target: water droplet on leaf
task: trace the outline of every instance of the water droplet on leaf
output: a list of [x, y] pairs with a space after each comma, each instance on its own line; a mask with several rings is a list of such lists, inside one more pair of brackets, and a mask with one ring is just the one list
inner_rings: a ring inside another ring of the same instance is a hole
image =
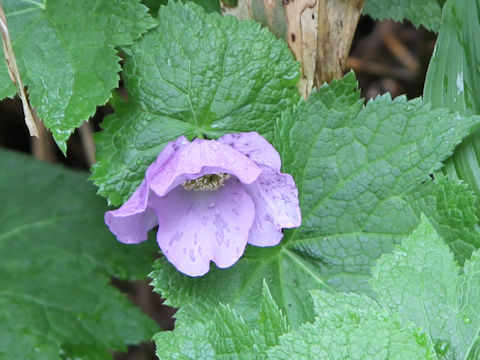
[[450, 342], [447, 340], [440, 339], [435, 342], [434, 348], [437, 353], [441, 355], [445, 355], [447, 352], [450, 346]]

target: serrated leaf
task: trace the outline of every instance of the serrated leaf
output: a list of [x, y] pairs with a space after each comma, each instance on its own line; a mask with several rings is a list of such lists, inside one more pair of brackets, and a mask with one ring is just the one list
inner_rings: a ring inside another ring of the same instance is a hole
[[332, 294], [322, 291], [312, 292], [318, 316], [313, 324], [309, 323], [303, 325], [297, 330], [282, 336], [280, 340], [280, 345], [268, 351], [269, 359], [281, 360], [298, 359], [390, 359], [431, 359], [431, 348], [429, 344], [418, 342], [419, 335], [408, 326], [402, 326], [397, 319], [389, 314], [368, 297], [351, 294]]
[[2, 150], [0, 154], [0, 203], [0, 221], [2, 225], [0, 232], [0, 347], [0, 359], [59, 359], [63, 356], [92, 360], [112, 358], [107, 349], [126, 350], [126, 345], [149, 339], [152, 333], [158, 329], [151, 320], [130, 304], [125, 297], [107, 283], [112, 275], [122, 278], [145, 276], [152, 261], [151, 253], [143, 247], [131, 248], [116, 242], [103, 223], [104, 206], [92, 187], [86, 183], [86, 175], [65, 170], [61, 167], [35, 161], [25, 156]]
[[[443, 14], [442, 24], [433, 55], [428, 69], [424, 91], [425, 101], [431, 103], [433, 107], [443, 107], [465, 114], [480, 114], [480, 102], [478, 98], [478, 90], [480, 86], [480, 75], [477, 70], [480, 62], [480, 41], [477, 35], [480, 30], [480, 2], [476, 0], [457, 1], [453, 0], [445, 3]], [[466, 181], [479, 199], [480, 196], [480, 166], [477, 159], [477, 155], [480, 150], [480, 131], [476, 131], [463, 142], [456, 150], [454, 156], [447, 162], [443, 171], [451, 178], [458, 177]]]
[[[31, 1], [23, 0], [1, 0], [6, 13], [14, 50], [22, 78], [28, 89], [31, 103], [36, 109], [38, 115], [52, 133], [61, 150], [66, 153], [66, 141], [75, 128], [94, 114], [96, 106], [105, 104], [111, 95], [111, 90], [118, 85], [119, 58], [116, 54], [115, 46], [128, 45], [148, 29], [155, 25], [153, 19], [148, 15], [146, 7], [140, 4], [140, 0], [88, 0], [84, 1], [68, 0]], [[7, 73], [6, 66], [2, 65], [0, 69], [0, 99], [14, 94], [15, 90]]]
[[480, 301], [476, 295], [480, 289], [479, 271], [480, 261], [477, 250], [471, 260], [467, 260], [465, 266], [465, 275], [460, 275], [460, 269], [448, 247], [442, 240], [424, 215], [419, 226], [412, 235], [395, 248], [393, 254], [383, 254], [372, 272], [372, 284], [378, 295], [379, 302], [393, 313], [399, 313], [403, 321], [408, 322], [412, 321], [426, 331], [427, 339], [441, 358], [456, 359], [474, 359], [478, 354], [478, 344], [480, 340], [480, 319], [478, 312]]
[[[195, 3], [203, 7], [206, 12], [215, 12], [220, 13], [221, 9], [220, 4], [220, 0], [186, 0]], [[167, 5], [169, 0], [142, 0], [142, 3], [149, 7], [150, 13], [156, 16], [158, 12], [161, 5]]]
[[213, 317], [191, 323], [189, 318], [183, 313], [178, 314], [181, 322], [173, 332], [162, 332], [155, 335], [154, 339], [157, 345], [157, 356], [162, 359], [266, 359], [266, 351], [277, 344], [280, 336], [288, 331], [286, 320], [271, 296], [268, 286], [264, 283], [260, 308], [260, 314], [253, 328], [249, 327], [242, 317], [229, 307], [221, 304], [215, 308]]
[[442, 12], [442, 6], [438, 0], [366, 0], [364, 7], [363, 12], [371, 16], [375, 19], [385, 20], [388, 19], [392, 19], [396, 21], [402, 21], [406, 19], [412, 22], [417, 27], [421, 25], [430, 30], [438, 32], [440, 27]]
[[[257, 302], [262, 288], [261, 279], [265, 278], [276, 302], [285, 313], [289, 324], [294, 327], [313, 318], [313, 303], [305, 294], [309, 290], [317, 288], [365, 292], [371, 291], [367, 282], [373, 262], [384, 252], [392, 251], [394, 245], [407, 237], [417, 225], [422, 211], [429, 216], [455, 250], [459, 251], [458, 257], [468, 257], [473, 249], [479, 245], [478, 230], [472, 208], [474, 199], [464, 186], [441, 179], [431, 184], [429, 174], [441, 167], [441, 161], [451, 154], [454, 147], [480, 120], [475, 117], [461, 117], [442, 110], [431, 110], [419, 100], [407, 101], [402, 97], [392, 100], [387, 96], [380, 97], [364, 106], [358, 96], [354, 75], [350, 74], [313, 94], [307, 102], [301, 102], [294, 110], [285, 112], [277, 125], [276, 144], [283, 160], [283, 170], [292, 174], [298, 187], [303, 220], [303, 227], [284, 231], [285, 236], [280, 245], [272, 248], [249, 247], [240, 261], [231, 268], [222, 270], [212, 269], [205, 277], [192, 279], [179, 273], [163, 259], [157, 261], [152, 277], [155, 289], [163, 295], [172, 306], [179, 307], [192, 319], [211, 314], [218, 302], [229, 303], [248, 322], [258, 316]], [[455, 227], [459, 224], [467, 228], [459, 232]]]
[[226, 133], [230, 133], [255, 130], [268, 138], [272, 138], [274, 121], [284, 109], [297, 102], [299, 97], [296, 85], [299, 74], [299, 67], [285, 44], [252, 20], [240, 22], [232, 17], [223, 17], [218, 14], [207, 14], [197, 5], [170, 2], [168, 6], [160, 9], [158, 20], [160, 25], [127, 50], [125, 62], [124, 80], [129, 94], [129, 102], [116, 108], [117, 113], [107, 119], [103, 125], [104, 130], [96, 136], [98, 164], [94, 168], [92, 179], [99, 188], [99, 193], [107, 197], [111, 204], [118, 205], [124, 202], [140, 183], [143, 178], [145, 169], [154, 161], [166, 143], [182, 135], [215, 138]]
[[275, 302], [266, 283], [264, 282], [262, 293], [262, 300], [259, 315], [259, 331], [265, 340], [266, 347], [272, 347], [278, 344], [279, 337], [284, 333], [288, 332], [289, 328], [285, 317]]
[[214, 359], [215, 353], [211, 345], [208, 341], [207, 335], [209, 324], [203, 324], [200, 322], [195, 322], [183, 327], [179, 327], [172, 331], [158, 332], [153, 338], [156, 344], [156, 354], [159, 360], [186, 360], [209, 359]]

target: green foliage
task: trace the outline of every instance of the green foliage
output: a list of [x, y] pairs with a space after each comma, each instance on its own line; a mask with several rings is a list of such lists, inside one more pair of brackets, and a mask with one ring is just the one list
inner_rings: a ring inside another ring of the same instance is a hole
[[422, 25], [430, 30], [438, 32], [440, 25], [442, 13], [442, 0], [366, 0], [363, 12], [373, 17], [373, 18], [383, 20], [388, 19], [392, 19], [396, 21], [402, 21], [406, 19], [410, 21], [416, 26]]
[[94, 168], [93, 180], [99, 187], [99, 193], [108, 197], [110, 204], [121, 205], [142, 181], [146, 167], [156, 158], [167, 142], [175, 139], [181, 135], [214, 138], [227, 133], [255, 130], [271, 139], [273, 134], [273, 125], [280, 112], [298, 101], [299, 96], [295, 85], [299, 75], [299, 65], [294, 60], [285, 43], [277, 39], [259, 24], [252, 21], [239, 22], [233, 17], [222, 17], [217, 14], [206, 14], [198, 5], [173, 3], [161, 8], [158, 17], [159, 26], [145, 36], [126, 51], [124, 78], [129, 97], [128, 103], [115, 102], [116, 114], [107, 118], [102, 125], [104, 129], [96, 138], [98, 146], [98, 163]]
[[378, 360], [383, 359], [395, 360], [414, 359], [433, 359], [431, 345], [423, 340], [424, 336], [413, 329], [410, 324], [406, 326], [402, 325], [396, 316], [392, 316], [368, 297], [345, 293], [331, 294], [319, 290], [311, 292], [315, 303], [317, 317], [313, 323], [304, 324], [297, 330], [282, 336], [280, 340], [280, 345], [268, 351], [269, 359], [281, 360], [300, 359], [298, 360], [329, 359], [333, 360], [350, 359]]
[[[111, 95], [111, 90], [118, 85], [119, 58], [116, 54], [115, 46], [129, 45], [144, 32], [155, 25], [154, 20], [148, 15], [146, 7], [140, 4], [140, 0], [67, 0], [31, 0], [1, 0], [6, 13], [14, 50], [21, 75], [30, 95], [30, 100], [38, 115], [52, 133], [61, 150], [66, 153], [66, 141], [75, 128], [95, 113], [96, 106], [105, 104]], [[2, 65], [0, 69], [0, 99], [14, 94], [15, 90], [7, 73], [6, 66]]]
[[157, 346], [157, 355], [162, 359], [269, 359], [276, 360], [305, 359], [399, 359], [477, 359], [480, 349], [480, 316], [478, 312], [480, 300], [480, 254], [477, 250], [470, 260], [466, 260], [463, 275], [448, 247], [425, 216], [421, 215], [420, 223], [413, 233], [402, 241], [401, 245], [396, 245], [392, 254], [383, 254], [374, 266], [370, 280], [377, 301], [363, 294], [331, 292], [320, 290], [311, 291], [315, 312], [314, 321], [305, 323], [291, 331], [285, 323], [285, 319], [277, 308], [264, 282], [259, 319], [249, 327], [235, 311], [224, 305], [217, 306], [212, 319], [197, 319], [192, 326], [184, 312], [180, 314], [181, 323], [173, 332], [156, 334], [155, 339]]
[[2, 150], [0, 154], [0, 194], [1, 199], [0, 216], [2, 227], [0, 231], [0, 335], [0, 360], [81, 358], [90, 360], [111, 359], [108, 349], [126, 350], [126, 345], [149, 339], [157, 327], [122, 295], [108, 284], [110, 275], [123, 279], [144, 277], [149, 270], [153, 258], [144, 246], [132, 248], [118, 243], [108, 231], [103, 222], [104, 205], [95, 195], [94, 188], [86, 183], [86, 175], [65, 170], [60, 167], [38, 162], [24, 156]]
[[222, 302], [235, 308], [247, 322], [257, 318], [259, 295], [265, 278], [276, 302], [284, 312], [290, 325], [294, 327], [313, 318], [313, 305], [306, 292], [312, 289], [333, 289], [371, 293], [368, 281], [371, 266], [382, 253], [393, 250], [394, 245], [407, 237], [419, 223], [421, 211], [430, 217], [436, 229], [445, 237], [460, 260], [467, 258], [480, 242], [473, 208], [475, 200], [465, 187], [458, 182], [441, 179], [431, 182], [429, 174], [441, 167], [441, 161], [450, 155], [456, 144], [478, 124], [478, 117], [462, 117], [439, 110], [432, 110], [419, 100], [407, 101], [403, 96], [392, 101], [388, 95], [380, 97], [363, 106], [352, 73], [344, 78], [322, 88], [292, 110], [285, 111], [276, 126], [275, 144], [283, 159], [283, 170], [292, 174], [298, 187], [303, 219], [302, 227], [284, 231], [285, 236], [280, 245], [272, 248], [249, 247], [240, 261], [231, 268], [222, 270], [212, 269], [205, 277], [193, 279], [179, 273], [163, 259], [158, 260], [152, 276], [156, 290], [164, 296], [169, 304], [181, 308], [179, 314], [192, 319], [212, 314], [217, 304]]
[[260, 309], [259, 316], [253, 328], [250, 328], [236, 312], [229, 307], [221, 304], [217, 307], [211, 320], [198, 321], [194, 323], [177, 327], [174, 332], [158, 332], [154, 337], [157, 347], [157, 356], [162, 359], [266, 359], [266, 350], [278, 344], [280, 336], [288, 331], [286, 320], [272, 298], [268, 287], [264, 282], [261, 300], [259, 305]]
[[411, 236], [396, 247], [393, 254], [386, 254], [381, 257], [373, 271], [373, 280], [372, 285], [378, 295], [379, 302], [392, 313], [398, 313], [403, 322], [411, 322], [425, 330], [427, 341], [435, 350], [439, 357], [451, 359], [477, 359], [480, 351], [480, 315], [478, 311], [480, 304], [480, 259], [478, 250], [473, 254], [471, 260], [466, 260], [463, 275], [452, 254], [429, 222], [424, 216], [419, 226]]
[[302, 325], [299, 329], [280, 338], [280, 345], [268, 352], [272, 359], [314, 359], [318, 358], [343, 359], [478, 359], [480, 347], [480, 317], [478, 313], [480, 289], [480, 259], [478, 251], [465, 263], [464, 274], [460, 274], [460, 269], [452, 254], [424, 215], [417, 229], [394, 250], [393, 254], [383, 254], [373, 269], [372, 288], [379, 299], [378, 303], [367, 297], [353, 294], [331, 294], [318, 290], [313, 292], [316, 312], [318, 316], [313, 324]]
[[[215, 12], [220, 13], [221, 9], [220, 4], [220, 0], [187, 0], [187, 1], [195, 3], [203, 7], [206, 12]], [[149, 10], [152, 15], [156, 16], [158, 12], [161, 5], [167, 5], [169, 0], [142, 0], [142, 3], [148, 6]]]
[[[478, 96], [480, 85], [480, 75], [478, 71], [478, 65], [480, 61], [480, 40], [477, 35], [480, 30], [480, 1], [473, 0], [465, 1], [447, 1], [444, 10], [442, 24], [433, 56], [428, 69], [424, 92], [425, 101], [431, 103], [433, 107], [445, 107], [464, 114], [480, 114], [480, 102]], [[480, 151], [480, 132], [476, 131], [459, 146], [451, 160], [447, 162], [444, 171], [451, 178], [459, 177], [468, 183], [478, 199], [480, 195], [480, 167], [477, 155]]]

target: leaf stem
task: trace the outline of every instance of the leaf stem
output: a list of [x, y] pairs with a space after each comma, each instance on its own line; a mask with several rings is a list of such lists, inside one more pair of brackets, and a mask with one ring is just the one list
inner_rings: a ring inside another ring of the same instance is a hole
[[45, 3], [41, 3], [34, 0], [22, 0], [25, 2], [35, 5], [44, 10], [46, 9], [46, 5]]

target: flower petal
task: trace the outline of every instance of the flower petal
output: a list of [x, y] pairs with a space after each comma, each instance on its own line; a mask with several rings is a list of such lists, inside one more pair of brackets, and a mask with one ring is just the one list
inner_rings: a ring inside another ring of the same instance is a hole
[[227, 134], [219, 138], [218, 142], [231, 146], [249, 158], [258, 165], [262, 167], [268, 167], [278, 171], [280, 171], [281, 165], [281, 160], [279, 154], [269, 142], [256, 132], [247, 132], [249, 133]]
[[246, 191], [251, 197], [255, 204], [256, 215], [253, 226], [250, 231], [249, 244], [257, 246], [273, 246], [278, 244], [283, 236], [281, 228], [293, 228], [301, 225], [301, 214], [298, 199], [298, 191], [291, 175], [281, 173], [271, 170], [264, 170], [255, 183], [244, 186]]
[[111, 211], [106, 211], [104, 219], [106, 224], [112, 233], [116, 235], [117, 239], [122, 242], [127, 244], [138, 243], [147, 240], [148, 235], [148, 231], [157, 225], [157, 219], [155, 214], [152, 210], [147, 209], [149, 193], [149, 190], [144, 180], [129, 199], [118, 209]]
[[214, 261], [218, 267], [223, 268], [233, 265], [243, 253], [255, 215], [254, 203], [241, 184], [237, 179], [231, 178], [219, 189], [215, 191], [187, 191], [182, 187], [178, 187], [171, 191], [163, 198], [158, 197], [152, 198], [151, 205], [157, 214], [159, 221], [159, 230], [157, 236], [158, 243], [167, 259], [180, 271], [190, 276], [200, 276], [208, 272], [210, 260]]
[[[146, 170], [146, 179], [149, 186], [158, 196], [163, 196], [179, 185], [189, 180], [195, 179], [207, 174], [212, 174], [225, 173], [232, 174], [244, 184], [249, 184], [255, 181], [260, 174], [261, 170], [254, 162], [240, 152], [227, 145], [218, 143], [214, 140], [208, 140], [196, 139], [192, 142], [182, 142], [176, 147], [167, 161], [159, 163], [155, 162]], [[159, 157], [164, 153], [162, 152]]]

